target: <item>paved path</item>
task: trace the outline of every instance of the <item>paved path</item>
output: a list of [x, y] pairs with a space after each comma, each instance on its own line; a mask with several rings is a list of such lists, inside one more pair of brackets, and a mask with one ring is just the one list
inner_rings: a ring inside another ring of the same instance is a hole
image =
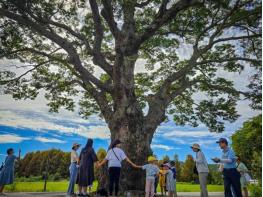
[[[44, 197], [66, 197], [66, 194], [64, 193], [58, 193], [54, 192], [42, 193], [41, 192], [35, 193], [24, 193], [20, 192], [18, 193], [6, 193], [5, 197], [37, 197], [35, 196]], [[178, 197], [199, 197], [200, 195], [200, 193], [198, 192], [178, 192]], [[221, 192], [210, 192], [209, 195], [211, 197], [224, 197], [224, 194]]]

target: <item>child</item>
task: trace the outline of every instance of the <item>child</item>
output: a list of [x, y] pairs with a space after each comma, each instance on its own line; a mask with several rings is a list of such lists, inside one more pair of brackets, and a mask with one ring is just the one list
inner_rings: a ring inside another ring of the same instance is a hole
[[167, 164], [164, 164], [164, 169], [167, 170], [166, 177], [166, 188], [168, 192], [168, 197], [173, 197], [175, 190], [175, 182], [174, 175], [171, 169], [170, 170], [171, 166], [169, 163], [165, 163]]
[[19, 148], [19, 155], [17, 158], [14, 154], [14, 150], [11, 148], [7, 150], [7, 156], [5, 160], [4, 166], [1, 171], [0, 174], [0, 195], [3, 195], [4, 186], [10, 184], [12, 184], [14, 181], [14, 162], [18, 159], [20, 159], [21, 151]]
[[[107, 165], [102, 166], [100, 169], [97, 170], [98, 174], [98, 180], [97, 195], [95, 196], [105, 196], [107, 197], [108, 195], [108, 190], [107, 192], [108, 184], [108, 179], [107, 175], [108, 173], [108, 169]], [[97, 153], [98, 157], [98, 158], [100, 162], [104, 160], [102, 159], [105, 159], [107, 153], [105, 152], [107, 151], [100, 151]]]
[[157, 161], [156, 157], [150, 156], [148, 158], [148, 164], [147, 164], [143, 166], [136, 166], [134, 167], [140, 168], [144, 170], [146, 170], [146, 183], [145, 187], [146, 197], [153, 197], [154, 195], [154, 190], [155, 186], [154, 185], [155, 181], [155, 177], [158, 176], [159, 172], [159, 169], [156, 163]]
[[171, 168], [172, 173], [173, 171], [173, 176], [175, 184], [174, 185], [175, 189], [174, 192], [174, 196], [177, 197], [176, 184], [176, 173], [175, 162], [173, 161], [170, 162]]
[[166, 170], [164, 170], [164, 167], [162, 163], [159, 175], [159, 183], [161, 191], [161, 195], [163, 196], [163, 192], [164, 193], [166, 197]]

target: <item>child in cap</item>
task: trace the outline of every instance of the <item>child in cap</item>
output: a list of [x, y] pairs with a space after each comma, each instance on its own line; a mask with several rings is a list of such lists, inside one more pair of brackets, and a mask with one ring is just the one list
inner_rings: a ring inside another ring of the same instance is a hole
[[166, 163], [163, 165], [165, 170], [167, 170], [166, 175], [166, 188], [168, 192], [168, 197], [173, 197], [175, 192], [175, 182], [174, 175], [171, 169], [171, 165], [168, 163]]
[[146, 197], [153, 197], [154, 195], [155, 181], [155, 177], [158, 176], [159, 172], [159, 169], [157, 165], [157, 161], [158, 161], [155, 157], [151, 156], [149, 156], [148, 159], [148, 164], [141, 166], [135, 166], [138, 168], [142, 168], [140, 169], [146, 170], [146, 183], [145, 187]]

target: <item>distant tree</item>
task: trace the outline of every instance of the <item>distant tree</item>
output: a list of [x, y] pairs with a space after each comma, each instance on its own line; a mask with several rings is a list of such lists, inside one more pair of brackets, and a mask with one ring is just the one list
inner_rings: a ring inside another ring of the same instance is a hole
[[192, 182], [196, 181], [197, 176], [195, 175], [193, 171], [195, 164], [194, 160], [192, 156], [193, 155], [187, 155], [186, 159], [182, 167], [181, 176], [181, 180], [185, 182]]
[[175, 165], [177, 173], [177, 181], [180, 181], [181, 179], [181, 164], [179, 160], [179, 157], [176, 153], [174, 156]]
[[163, 158], [163, 163], [166, 163], [170, 161], [170, 159], [168, 155], [165, 155]]
[[223, 183], [222, 172], [219, 171], [219, 165], [217, 164], [208, 164], [209, 170], [208, 178], [207, 180], [209, 184], [222, 185]]
[[18, 176], [30, 177], [31, 176], [43, 176], [47, 169], [51, 178], [57, 179], [62, 178], [68, 178], [69, 174], [69, 172], [68, 168], [70, 164], [70, 153], [64, 152], [60, 150], [53, 149], [51, 150], [43, 151], [31, 152], [26, 154], [25, 157], [20, 160], [16, 172]]
[[234, 151], [235, 149], [236, 154], [240, 156], [242, 160], [247, 166], [251, 171], [252, 175], [256, 178], [261, 180], [262, 176], [262, 170], [261, 172], [262, 166], [262, 115], [259, 115], [255, 117], [245, 122], [244, 121], [243, 127], [235, 132], [232, 136], [232, 144]]
[[160, 166], [165, 162], [163, 160], [158, 160], [158, 165]]
[[30, 172], [27, 168], [27, 166], [29, 162], [32, 158], [34, 155], [34, 154], [32, 151], [31, 153], [27, 153], [24, 157], [25, 158], [21, 159], [18, 161], [19, 163], [18, 167], [16, 171], [17, 171], [17, 175], [18, 177], [25, 176], [23, 177], [28, 177], [30, 176]]

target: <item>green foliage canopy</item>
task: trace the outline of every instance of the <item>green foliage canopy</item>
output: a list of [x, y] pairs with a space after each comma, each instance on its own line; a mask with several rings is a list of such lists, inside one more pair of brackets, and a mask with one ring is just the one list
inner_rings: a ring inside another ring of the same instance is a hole
[[[81, 1], [65, 0], [27, 0], [23, 1], [15, 0], [0, 0], [0, 58], [13, 59], [19, 60], [26, 72], [18, 76], [14, 72], [18, 65], [9, 66], [5, 69], [1, 69], [0, 79], [4, 93], [10, 94], [16, 99], [32, 99], [36, 98], [40, 90], [44, 90], [50, 111], [57, 112], [62, 107], [68, 110], [74, 110], [77, 106], [81, 115], [87, 118], [90, 114], [98, 113], [105, 118], [107, 124], [120, 114], [130, 113], [136, 111], [141, 112], [146, 106], [150, 109], [145, 120], [147, 125], [152, 125], [153, 131], [170, 113], [178, 125], [189, 124], [196, 127], [201, 121], [212, 131], [220, 132], [224, 130], [224, 121], [234, 122], [237, 118], [236, 103], [239, 99], [250, 99], [252, 108], [261, 108], [261, 1], [233, 0], [210, 1], [202, 0], [179, 1], [159, 0], [148, 1], [120, 0]], [[242, 72], [247, 67], [255, 68], [255, 73], [248, 83], [248, 89], [244, 91], [236, 88], [232, 80], [225, 77], [220, 77], [216, 74], [221, 71], [228, 73]], [[145, 59], [147, 72], [135, 74], [135, 64], [138, 59]], [[197, 102], [193, 97], [197, 93], [205, 93], [204, 99]], [[182, 58], [178, 52], [183, 48], [188, 48], [189, 54]], [[99, 69], [102, 74], [98, 76], [95, 71]]]
[[244, 123], [242, 128], [241, 128], [233, 134], [232, 139], [232, 144], [233, 148], [236, 153], [236, 154], [240, 156], [243, 163], [244, 162], [245, 163], [255, 179], [261, 180], [262, 178], [262, 115], [259, 115], [253, 118], [252, 118]]

